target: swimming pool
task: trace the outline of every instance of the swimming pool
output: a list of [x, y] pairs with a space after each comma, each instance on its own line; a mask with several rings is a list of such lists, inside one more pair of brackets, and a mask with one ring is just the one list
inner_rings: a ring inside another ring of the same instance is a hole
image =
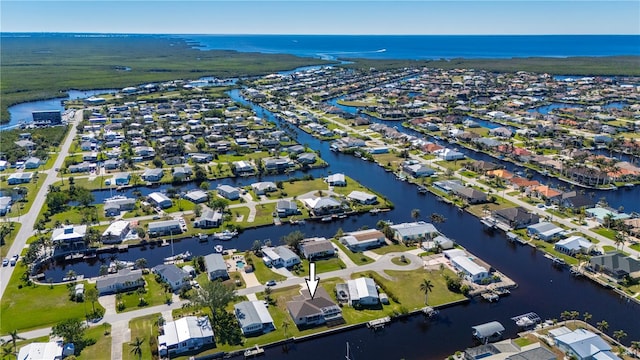
[[236, 267], [239, 269], [243, 269], [245, 265], [245, 262], [241, 260], [237, 260], [239, 261], [236, 261]]

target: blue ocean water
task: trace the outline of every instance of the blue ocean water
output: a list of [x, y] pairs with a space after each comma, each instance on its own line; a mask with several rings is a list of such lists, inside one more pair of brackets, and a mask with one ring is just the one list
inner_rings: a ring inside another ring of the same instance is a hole
[[498, 35], [492, 36], [476, 35], [421, 35], [391, 36], [369, 35], [364, 36], [344, 35], [180, 35], [202, 50], [216, 49], [235, 50], [242, 52], [284, 53], [307, 57], [326, 58], [417, 59], [545, 57], [600, 56], [625, 55], [640, 55], [640, 35]]

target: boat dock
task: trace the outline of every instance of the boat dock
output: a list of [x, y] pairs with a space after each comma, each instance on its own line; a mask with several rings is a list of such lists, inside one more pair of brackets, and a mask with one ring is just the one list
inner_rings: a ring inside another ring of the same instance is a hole
[[245, 358], [256, 357], [262, 355], [264, 355], [265, 350], [257, 345], [254, 346], [256, 347], [245, 350], [244, 355]]
[[519, 327], [523, 327], [525, 328], [531, 326], [533, 326], [541, 322], [541, 317], [540, 319], [539, 315], [534, 312], [531, 312], [517, 316], [511, 318]]
[[371, 329], [377, 330], [378, 329], [384, 328], [385, 325], [391, 322], [391, 318], [387, 316], [383, 318], [372, 320], [368, 322], [367, 323], [367, 327]]
[[481, 297], [485, 300], [489, 302], [497, 302], [499, 299], [499, 295], [493, 292], [485, 292], [481, 294]]

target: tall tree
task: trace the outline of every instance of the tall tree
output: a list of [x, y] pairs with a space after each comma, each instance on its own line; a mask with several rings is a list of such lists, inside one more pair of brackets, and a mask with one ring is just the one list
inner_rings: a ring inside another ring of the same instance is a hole
[[602, 320], [602, 321], [596, 323], [596, 327], [602, 332], [605, 332], [609, 327], [609, 325], [607, 321], [606, 320]]
[[583, 317], [584, 321], [588, 323], [591, 318], [592, 318], [592, 314], [588, 313], [590, 312], [585, 312], [583, 315]]
[[621, 339], [627, 336], [627, 334], [625, 331], [621, 330], [617, 330], [613, 332], [613, 336], [616, 340], [619, 343]]
[[425, 305], [428, 305], [428, 294], [433, 291], [434, 286], [430, 279], [424, 279], [423, 280], [420, 284], [420, 291], [424, 293], [425, 297]]
[[10, 332], [9, 335], [11, 338], [10, 342], [11, 341], [13, 348], [13, 352], [16, 353], [17, 353], [17, 348], [16, 344], [17, 340], [24, 340], [26, 339], [20, 336], [19, 337], [17, 330], [14, 330]]
[[298, 230], [296, 230], [282, 237], [281, 240], [284, 243], [288, 245], [294, 249], [294, 251], [297, 251], [298, 246], [300, 243], [303, 238], [304, 240], [304, 233]]
[[218, 312], [222, 312], [229, 303], [235, 299], [236, 294], [234, 289], [226, 286], [221, 281], [214, 281], [212, 282], [208, 282], [201, 286], [201, 288], [197, 290], [192, 300], [193, 303], [198, 306], [207, 307], [211, 310], [213, 323], [216, 323], [218, 316]]
[[51, 333], [53, 336], [57, 336], [62, 337], [65, 343], [74, 343], [76, 347], [81, 348], [85, 344], [84, 335], [85, 331], [87, 327], [84, 322], [79, 319], [75, 318], [70, 318], [62, 321], [53, 326]]
[[86, 290], [84, 295], [86, 300], [91, 302], [93, 313], [94, 314], [96, 313], [95, 304], [96, 300], [97, 302], [99, 297], [97, 289], [95, 287], [91, 286]]

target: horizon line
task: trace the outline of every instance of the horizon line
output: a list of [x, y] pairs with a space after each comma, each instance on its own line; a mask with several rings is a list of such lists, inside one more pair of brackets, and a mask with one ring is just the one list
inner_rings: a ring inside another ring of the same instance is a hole
[[158, 33], [136, 32], [107, 32], [85, 31], [62, 32], [60, 31], [1, 31], [0, 38], [6, 34], [52, 34], [105, 35], [169, 35], [192, 36], [286, 36], [640, 36], [640, 33], [636, 34], [632, 33], [570, 33], [546, 34], [530, 34], [526, 33], [520, 34], [501, 34], [497, 33], [475, 34], [419, 34], [415, 33], [397, 34], [379, 34], [373, 33], [369, 34], [347, 33], [338, 34], [326, 33]]

